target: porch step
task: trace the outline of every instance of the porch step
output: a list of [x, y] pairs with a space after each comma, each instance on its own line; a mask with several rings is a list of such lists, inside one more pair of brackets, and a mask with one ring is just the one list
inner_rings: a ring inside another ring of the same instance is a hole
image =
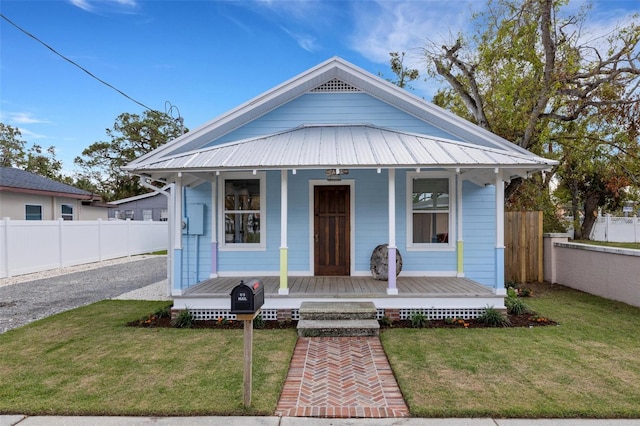
[[300, 318], [304, 320], [355, 320], [359, 319], [366, 320], [371, 319], [375, 320], [377, 315], [377, 310], [373, 302], [302, 302], [299, 311]]
[[378, 321], [374, 319], [367, 319], [347, 320], [344, 319], [340, 320], [299, 320], [297, 327], [299, 337], [321, 337], [330, 336], [334, 337], [351, 336], [378, 336], [380, 327]]
[[300, 317], [297, 328], [299, 337], [344, 336], [379, 336], [379, 324], [376, 318], [377, 310], [373, 302], [302, 302], [299, 311]]

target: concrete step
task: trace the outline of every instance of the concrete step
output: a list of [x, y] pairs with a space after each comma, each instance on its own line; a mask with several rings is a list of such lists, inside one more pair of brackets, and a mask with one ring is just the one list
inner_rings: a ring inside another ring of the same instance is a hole
[[355, 320], [359, 319], [366, 320], [375, 320], [377, 315], [377, 310], [373, 302], [302, 302], [299, 311], [300, 319], [307, 320]]
[[298, 321], [297, 329], [299, 337], [321, 337], [330, 336], [334, 337], [353, 336], [378, 336], [380, 327], [378, 321], [374, 319], [336, 320], [308, 320], [302, 319]]

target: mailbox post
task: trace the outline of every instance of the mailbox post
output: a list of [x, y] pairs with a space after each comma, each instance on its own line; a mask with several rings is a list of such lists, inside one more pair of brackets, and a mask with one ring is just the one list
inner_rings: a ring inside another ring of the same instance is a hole
[[252, 352], [253, 330], [253, 319], [260, 313], [260, 309], [264, 302], [264, 290], [261, 280], [254, 279], [245, 284], [243, 280], [238, 286], [234, 287], [231, 293], [231, 313], [236, 314], [237, 320], [243, 320], [244, 338], [244, 363], [243, 386], [243, 403], [246, 408], [250, 407], [251, 403], [252, 377]]

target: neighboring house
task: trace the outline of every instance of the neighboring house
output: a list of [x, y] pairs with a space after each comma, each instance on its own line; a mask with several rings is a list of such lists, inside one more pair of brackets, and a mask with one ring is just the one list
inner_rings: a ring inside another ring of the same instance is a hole
[[109, 208], [108, 215], [109, 219], [152, 221], [168, 221], [167, 196], [157, 191], [110, 202], [111, 207]]
[[55, 220], [61, 218], [65, 220], [86, 220], [107, 219], [107, 204], [102, 203], [100, 197], [90, 192], [19, 169], [8, 167], [0, 167], [0, 217], [8, 217], [14, 220]]
[[[473, 124], [339, 58], [332, 58], [130, 163], [124, 168], [148, 185], [159, 181], [175, 189], [169, 206], [173, 235], [170, 279], [175, 309], [188, 309], [204, 319], [228, 315], [230, 290], [243, 279], [261, 277], [265, 286], [264, 319], [295, 317], [302, 300], [373, 300], [380, 314], [405, 317], [415, 308], [428, 312], [430, 317], [475, 316], [489, 305], [504, 308], [504, 262], [503, 213], [504, 183], [550, 167], [556, 163], [533, 154]], [[389, 250], [389, 281], [373, 280], [370, 262], [373, 250], [382, 243], [398, 250], [403, 262], [396, 267], [396, 250]]]

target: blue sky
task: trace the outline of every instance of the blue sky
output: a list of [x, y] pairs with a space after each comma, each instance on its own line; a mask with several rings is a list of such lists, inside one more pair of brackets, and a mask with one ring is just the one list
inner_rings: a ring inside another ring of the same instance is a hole
[[[244, 1], [73, 0], [2, 0], [0, 12], [16, 24], [103, 80], [152, 109], [180, 114], [188, 128], [194, 129], [219, 115], [333, 56], [339, 56], [372, 73], [392, 77], [388, 62], [390, 51], [407, 51], [409, 64], [420, 69], [426, 77], [419, 53], [426, 39], [447, 40], [460, 31], [469, 31], [471, 12], [484, 5], [485, 1], [449, 0], [374, 0], [294, 1], [264, 0]], [[105, 129], [112, 127], [118, 115], [125, 112], [143, 114], [144, 108], [106, 86], [52, 52], [5, 21], [0, 19], [0, 121], [19, 128], [28, 145], [55, 146], [57, 155], [69, 173], [74, 169], [73, 159], [94, 141], [108, 140]], [[640, 11], [640, 0], [596, 0], [590, 13], [587, 34], [604, 34], [632, 13]], [[434, 81], [421, 81], [413, 85], [416, 94], [430, 100], [438, 84]], [[572, 0], [570, 8], [578, 8], [584, 0]]]

